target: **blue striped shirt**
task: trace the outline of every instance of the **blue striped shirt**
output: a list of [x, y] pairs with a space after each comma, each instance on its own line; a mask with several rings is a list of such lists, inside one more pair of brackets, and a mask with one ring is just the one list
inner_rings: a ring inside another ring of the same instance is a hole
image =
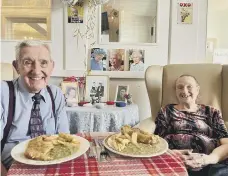
[[[2, 162], [5, 166], [9, 166], [12, 161], [10, 154], [11, 150], [14, 146], [20, 142], [25, 140], [30, 139], [30, 135], [28, 133], [29, 124], [32, 106], [33, 106], [33, 102], [32, 98], [34, 94], [28, 92], [23, 84], [23, 80], [20, 77], [14, 80], [13, 79], [16, 100], [15, 105], [15, 112], [14, 117], [10, 131], [8, 137], [6, 144], [2, 153]], [[69, 133], [69, 124], [65, 108], [65, 100], [63, 95], [61, 89], [56, 86], [50, 85], [51, 90], [53, 94], [55, 105], [55, 115], [57, 120], [57, 124], [55, 129], [55, 120], [54, 115], [52, 109], [52, 103], [50, 95], [46, 88], [42, 89], [40, 93], [43, 97], [40, 104], [41, 115], [43, 123], [43, 127], [47, 135], [48, 134], [55, 134], [61, 132]], [[8, 113], [9, 95], [9, 88], [6, 82], [2, 80], [1, 85], [1, 120], [0, 118], [1, 126], [1, 141], [3, 137], [3, 130], [7, 122]]]

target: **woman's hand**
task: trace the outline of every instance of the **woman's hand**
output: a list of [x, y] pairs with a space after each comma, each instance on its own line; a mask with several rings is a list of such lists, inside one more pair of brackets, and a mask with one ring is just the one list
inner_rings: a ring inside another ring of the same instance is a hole
[[199, 170], [204, 167], [210, 164], [216, 164], [218, 161], [218, 157], [216, 157], [216, 156], [212, 154], [208, 155], [199, 153], [190, 153], [190, 154], [186, 156], [186, 155], [182, 158], [184, 158], [184, 162], [187, 168], [189, 168], [193, 170]]
[[171, 150], [175, 153], [178, 154], [185, 164], [187, 168], [194, 170], [199, 170], [206, 166], [210, 164], [214, 164], [218, 163], [219, 160], [217, 156], [213, 154], [208, 155], [199, 153], [192, 153], [192, 150], [191, 150], [185, 149], [187, 150]]

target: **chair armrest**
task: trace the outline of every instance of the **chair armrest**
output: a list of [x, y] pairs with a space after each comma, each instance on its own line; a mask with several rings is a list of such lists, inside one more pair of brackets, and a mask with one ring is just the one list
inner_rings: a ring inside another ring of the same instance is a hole
[[154, 133], [155, 128], [155, 124], [153, 120], [152, 121], [152, 117], [150, 117], [148, 118], [143, 120], [138, 124], [135, 126], [133, 127], [138, 128], [142, 130], [150, 133]]
[[228, 130], [228, 121], [225, 121], [225, 125]]

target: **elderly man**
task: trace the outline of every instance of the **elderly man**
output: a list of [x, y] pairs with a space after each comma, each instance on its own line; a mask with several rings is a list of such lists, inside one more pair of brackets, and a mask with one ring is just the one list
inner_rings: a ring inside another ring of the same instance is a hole
[[51, 57], [48, 45], [37, 41], [23, 41], [16, 46], [16, 61], [14, 61], [14, 66], [20, 76], [16, 79], [8, 83], [4, 81], [1, 82], [1, 150], [2, 148], [1, 157], [1, 170], [2, 176], [6, 174], [6, 169], [8, 169], [12, 163], [13, 159], [11, 157], [10, 152], [14, 146], [22, 141], [45, 134], [56, 134], [60, 132], [69, 133], [69, 126], [65, 108], [65, 100], [60, 88], [52, 85], [47, 86], [48, 81], [54, 67], [54, 63]]

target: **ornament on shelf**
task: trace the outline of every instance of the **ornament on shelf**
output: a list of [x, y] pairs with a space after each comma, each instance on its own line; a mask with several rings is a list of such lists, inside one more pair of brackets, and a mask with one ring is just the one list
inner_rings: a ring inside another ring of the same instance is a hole
[[132, 104], [132, 94], [125, 94], [124, 96], [126, 100], [127, 98], [127, 103], [128, 105]]
[[108, 2], [110, 0], [93, 0], [94, 4], [96, 5], [100, 5]]
[[62, 0], [63, 3], [69, 5], [67, 6], [72, 6], [77, 5], [75, 4], [79, 1], [77, 0]]
[[[81, 3], [85, 0], [61, 0], [63, 3], [69, 6], [73, 6], [76, 5], [77, 2], [81, 2]], [[103, 4], [108, 2], [110, 0], [92, 0], [92, 1], [95, 6]]]

